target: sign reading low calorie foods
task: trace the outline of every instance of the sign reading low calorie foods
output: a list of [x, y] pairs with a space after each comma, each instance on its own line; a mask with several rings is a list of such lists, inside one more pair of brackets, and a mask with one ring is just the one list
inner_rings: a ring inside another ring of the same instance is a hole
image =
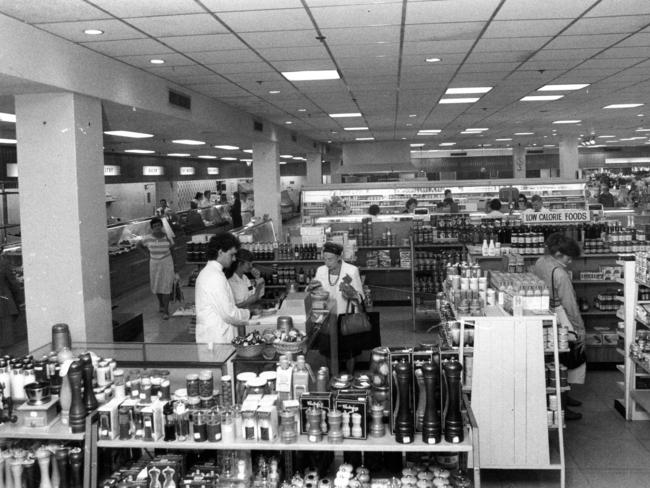
[[586, 222], [590, 221], [590, 212], [586, 210], [574, 209], [561, 209], [563, 210], [558, 210], [543, 212], [539, 212], [523, 213], [521, 216], [524, 224], [534, 224], [557, 223], [582, 222]]

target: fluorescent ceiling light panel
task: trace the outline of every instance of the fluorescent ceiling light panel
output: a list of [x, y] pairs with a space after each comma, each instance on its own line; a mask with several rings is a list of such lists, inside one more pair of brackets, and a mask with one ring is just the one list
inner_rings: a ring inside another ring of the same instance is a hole
[[639, 128], [634, 131], [636, 132], [650, 132], [650, 128]]
[[188, 157], [191, 155], [188, 153], [168, 153], [167, 156], [172, 157]]
[[16, 118], [15, 114], [5, 113], [0, 112], [0, 121], [5, 122], [9, 122], [14, 123], [16, 122]]
[[498, 138], [496, 139], [494, 140], [496, 141], [512, 141], [512, 138]]
[[199, 155], [198, 158], [205, 159], [217, 159], [217, 156], [211, 155]]
[[418, 131], [418, 134], [438, 134], [442, 131], [438, 129], [422, 129]]
[[471, 94], [483, 94], [489, 92], [493, 87], [465, 87], [463, 88], [448, 88], [445, 93], [445, 95]]
[[314, 71], [301, 71], [283, 72], [281, 73], [287, 80], [292, 81], [309, 81], [326, 80], [330, 80], [341, 79], [337, 70], [316, 70]]
[[285, 165], [288, 163], [285, 161], [280, 161], [279, 164], [281, 165]]
[[344, 118], [357, 117], [361, 117], [362, 115], [361, 113], [357, 112], [352, 112], [350, 113], [333, 113], [329, 114], [330, 117], [335, 118]]
[[355, 138], [356, 141], [371, 141], [376, 139], [373, 137], [361, 137], [359, 138]]
[[468, 128], [464, 131], [466, 132], [473, 133], [481, 133], [490, 129], [486, 128]]
[[616, 136], [614, 135], [600, 135], [596, 137], [600, 138], [616, 138]]
[[279, 90], [269, 90], [268, 94], [278, 94], [282, 92]]
[[294, 122], [290, 121], [285, 121], [286, 126], [287, 125], [290, 125]]
[[410, 147], [422, 147], [426, 144], [424, 143], [414, 143], [410, 144]]
[[251, 159], [240, 159], [241, 162], [244, 162], [248, 163], [254, 161]]
[[465, 98], [451, 98], [441, 99], [438, 104], [457, 104], [474, 103], [480, 99], [479, 97], [469, 97]]
[[280, 155], [281, 158], [293, 158], [293, 155], [287, 154], [283, 155]]
[[104, 134], [113, 136], [139, 139], [144, 138], [149, 138], [154, 137], [153, 134], [142, 133], [130, 131], [122, 130], [118, 130], [114, 131], [104, 131]]
[[435, 57], [428, 57], [430, 58], [425, 58], [425, 62], [429, 63], [433, 63], [440, 62], [441, 60], [441, 58]]
[[204, 145], [205, 143], [206, 142], [202, 141], [187, 139], [179, 139], [177, 140], [172, 140], [172, 143], [187, 145]]
[[239, 148], [238, 146], [228, 145], [216, 145], [212, 147], [226, 150], [239, 150]]
[[253, 152], [253, 150], [251, 149], [245, 149], [241, 151], [245, 153], [252, 154]]
[[152, 150], [134, 149], [128, 149], [123, 152], [129, 153], [144, 154], [152, 154], [156, 152]]
[[343, 129], [347, 131], [362, 131], [369, 130], [369, 128], [367, 127], [347, 127]]
[[515, 136], [521, 136], [530, 135], [534, 135], [534, 132], [517, 132], [519, 133], [514, 133]]
[[220, 159], [224, 160], [229, 161], [235, 161], [239, 158], [231, 157], [223, 157]]
[[643, 103], [624, 103], [620, 104], [611, 104], [602, 108], [607, 109], [616, 109], [629, 108], [633, 108], [638, 107], [644, 105]]
[[442, 142], [444, 143], [440, 143], [439, 146], [452, 146], [457, 144], [454, 142]]
[[537, 96], [526, 96], [520, 99], [520, 101], [552, 101], [560, 99], [564, 97], [564, 95], [541, 95]]
[[17, 142], [17, 140], [16, 139], [0, 138], [0, 144], [16, 144]]
[[101, 35], [105, 32], [99, 29], [85, 29], [83, 32], [88, 35]]
[[551, 123], [556, 124], [576, 124], [581, 123], [581, 120], [558, 120]]
[[550, 84], [548, 85], [544, 85], [536, 91], [570, 91], [579, 90], [590, 85], [588, 84]]
[[295, 156], [291, 159], [296, 160], [302, 161], [307, 160], [303, 157], [299, 156]]
[[158, 65], [165, 64], [165, 60], [155, 58], [157, 59], [150, 59], [150, 63], [153, 64]]

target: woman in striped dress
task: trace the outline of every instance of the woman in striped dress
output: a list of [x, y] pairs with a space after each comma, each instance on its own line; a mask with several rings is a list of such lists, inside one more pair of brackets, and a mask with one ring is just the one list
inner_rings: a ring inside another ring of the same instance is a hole
[[140, 244], [141, 247], [149, 257], [150, 263], [150, 283], [152, 292], [157, 296], [159, 304], [159, 310], [163, 315], [164, 320], [169, 319], [169, 306], [174, 280], [176, 276], [174, 269], [173, 252], [172, 254], [173, 242], [164, 231], [162, 222], [160, 218], [154, 217], [150, 222], [152, 233], [144, 236]]

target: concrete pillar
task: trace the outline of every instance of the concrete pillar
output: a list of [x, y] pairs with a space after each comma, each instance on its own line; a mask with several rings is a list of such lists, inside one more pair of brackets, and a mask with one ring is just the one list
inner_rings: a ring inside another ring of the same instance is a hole
[[306, 185], [311, 186], [322, 185], [322, 159], [320, 153], [307, 153], [306, 158]]
[[513, 177], [516, 179], [522, 179], [526, 178], [526, 147], [519, 144], [513, 147]]
[[330, 164], [331, 183], [342, 183], [342, 177], [340, 171], [342, 164], [343, 166], [342, 155], [342, 151], [338, 148], [332, 148], [328, 156]]
[[33, 350], [49, 342], [51, 325], [60, 322], [69, 324], [73, 341], [113, 341], [103, 165], [101, 105], [99, 99], [65, 92], [15, 96], [17, 145], [17, 156], [19, 171], [22, 252], [25, 282], [26, 311], [29, 349]]
[[280, 201], [281, 186], [280, 181], [279, 150], [279, 146], [277, 142], [258, 142], [253, 144], [253, 179], [255, 210], [255, 217], [261, 217], [266, 214], [272, 219], [276, 233], [277, 239], [282, 239], [282, 223]]
[[560, 141], [559, 146], [560, 177], [566, 179], [577, 179], [579, 176], [578, 139], [574, 136], [563, 136]]

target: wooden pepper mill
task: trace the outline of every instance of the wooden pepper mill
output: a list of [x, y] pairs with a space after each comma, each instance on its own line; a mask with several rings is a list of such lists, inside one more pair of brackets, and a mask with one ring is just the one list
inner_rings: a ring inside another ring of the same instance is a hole
[[23, 458], [13, 458], [10, 462], [10, 467], [12, 478], [13, 484], [12, 486], [16, 488], [23, 488], [22, 478], [23, 472]]
[[55, 458], [59, 475], [59, 488], [70, 488], [69, 481], [69, 474], [68, 476], [69, 468], [68, 466], [69, 462], [69, 457], [68, 448], [63, 447], [59, 448], [55, 451]]
[[51, 476], [51, 480], [52, 488], [60, 488], [60, 476], [57, 463], [55, 458], [55, 454], [58, 447], [55, 445], [49, 445], [47, 448], [50, 453]]
[[442, 435], [442, 423], [441, 425], [439, 402], [437, 405], [435, 391], [439, 386], [440, 377], [437, 365], [431, 362], [423, 363], [421, 368], [426, 398], [426, 405], [424, 411], [422, 426], [422, 439], [425, 444], [437, 444], [441, 441]]
[[86, 409], [83, 400], [81, 391], [82, 379], [82, 372], [80, 363], [77, 361], [73, 361], [68, 370], [68, 374], [67, 374], [70, 385], [71, 395], [71, 401], [69, 415], [69, 424], [73, 433], [81, 433], [85, 431], [85, 423]]
[[343, 441], [342, 422], [342, 412], [339, 410], [330, 410], [328, 413], [328, 424], [329, 422], [328, 441], [331, 443], [339, 443]]
[[36, 464], [34, 458], [25, 458], [23, 461], [23, 488], [37, 488], [36, 477]]
[[406, 444], [414, 442], [414, 423], [412, 414], [411, 397], [411, 383], [412, 379], [411, 368], [411, 364], [405, 361], [401, 361], [394, 366], [393, 372], [397, 396], [396, 406], [393, 414], [394, 416], [395, 436], [397, 442]]
[[0, 452], [0, 488], [5, 488], [4, 479], [4, 471], [5, 457], [2, 455], [5, 453]]
[[82, 449], [78, 447], [74, 447], [76, 448], [71, 449], [69, 454], [70, 470], [70, 488], [83, 488], [83, 463], [84, 455]]
[[173, 477], [174, 477], [175, 471], [174, 469], [169, 466], [167, 466], [162, 472], [164, 476], [165, 480], [164, 478], [163, 488], [176, 488], [176, 484]]
[[158, 467], [153, 467], [148, 471], [150, 480], [149, 488], [162, 488], [162, 486], [160, 482], [160, 477], [161, 471]]
[[46, 448], [39, 448], [36, 453], [36, 458], [38, 461], [40, 476], [40, 481], [39, 488], [53, 488], [50, 477], [50, 461], [51, 455], [50, 451]]
[[83, 379], [83, 394], [84, 404], [87, 412], [91, 412], [98, 407], [98, 402], [95, 396], [93, 385], [94, 370], [90, 353], [87, 352], [82, 354], [79, 359], [81, 363]]
[[[5, 488], [13, 488], [13, 484], [11, 466], [11, 462], [13, 457], [11, 451], [3, 451], [2, 456], [4, 463]], [[0, 472], [0, 479], [2, 475]]]
[[370, 437], [383, 437], [385, 434], [385, 428], [383, 420], [383, 414], [384, 408], [382, 404], [376, 403], [371, 406], [371, 414], [372, 422], [370, 426], [369, 433]]
[[417, 386], [417, 405], [415, 419], [416, 419], [415, 426], [415, 432], [422, 432], [422, 426], [424, 418], [425, 413], [426, 401], [426, 394], [423, 375], [421, 365], [419, 365], [415, 368], [414, 375]]
[[452, 443], [460, 443], [464, 440], [463, 423], [461, 412], [461, 389], [462, 385], [461, 381], [462, 369], [462, 365], [457, 360], [451, 360], [443, 363], [443, 368], [446, 381], [447, 391], [446, 414], [444, 423], [445, 437], [446, 441]]

